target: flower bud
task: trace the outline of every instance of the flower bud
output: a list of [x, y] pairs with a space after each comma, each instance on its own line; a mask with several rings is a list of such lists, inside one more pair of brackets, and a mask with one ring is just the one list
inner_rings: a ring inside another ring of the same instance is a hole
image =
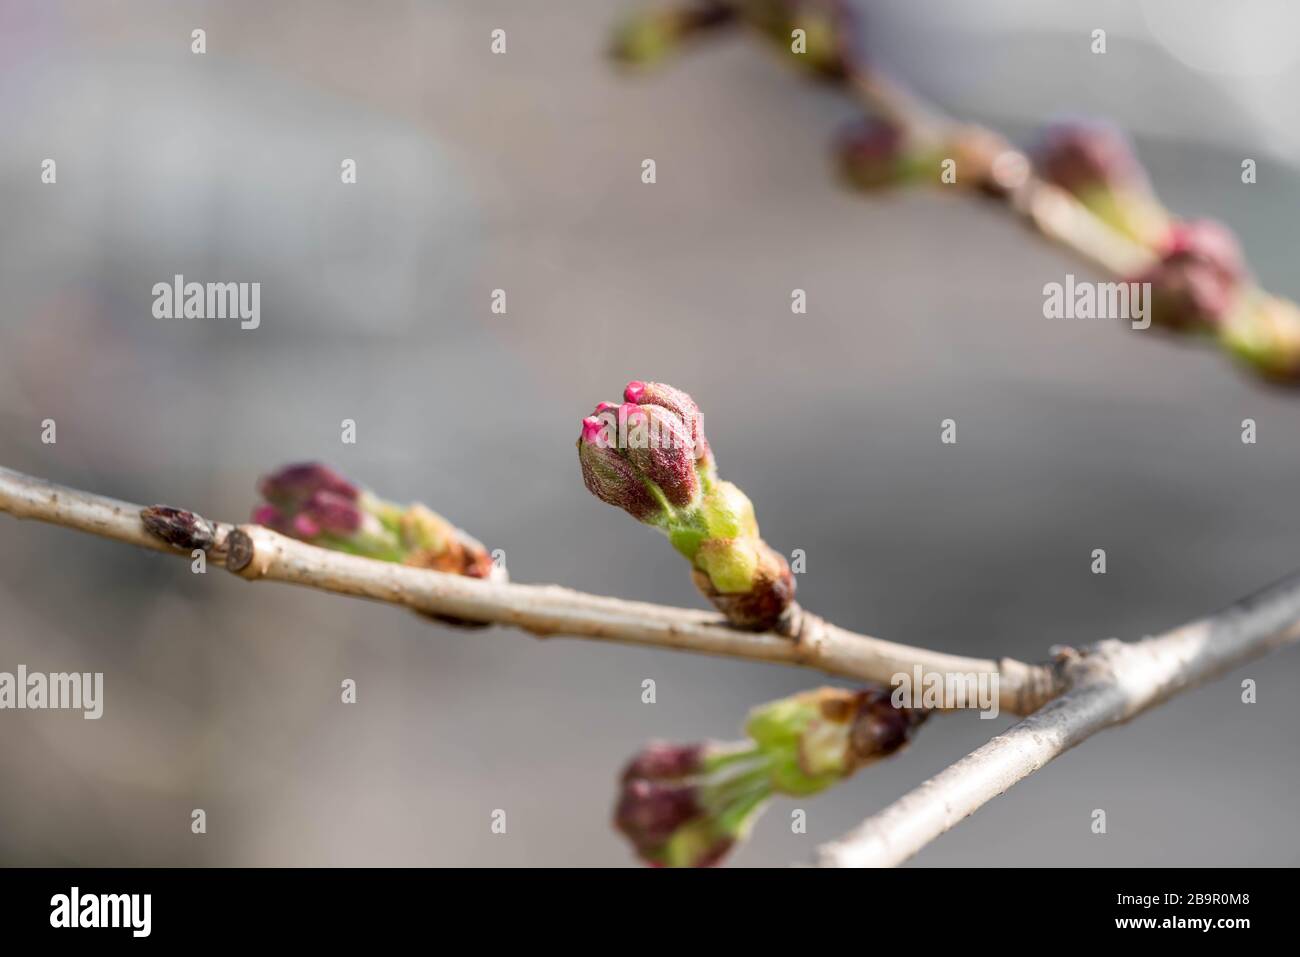
[[725, 854], [746, 837], [772, 795], [806, 796], [826, 789], [858, 769], [905, 747], [926, 713], [892, 706], [888, 691], [876, 688], [855, 691], [825, 687], [769, 703], [753, 710], [745, 727], [750, 740], [729, 745], [711, 743], [679, 746], [654, 742], [632, 760], [623, 771], [614, 822], [645, 862], [663, 866], [707, 866], [719, 863]]
[[295, 509], [318, 491], [328, 491], [354, 501], [359, 495], [359, 489], [328, 467], [318, 463], [301, 463], [283, 467], [276, 472], [262, 478], [259, 484], [259, 492], [268, 502], [289, 509]]
[[824, 687], [764, 705], [752, 711], [745, 730], [765, 753], [773, 756], [772, 771], [777, 791], [789, 794], [816, 793], [859, 768], [899, 751], [910, 741], [914, 729], [925, 720], [926, 711], [893, 707], [888, 690], [873, 688], [854, 691], [838, 688]]
[[716, 865], [733, 845], [745, 837], [772, 792], [760, 754], [750, 745], [727, 746], [711, 744], [674, 745], [655, 742], [630, 762], [621, 777], [620, 793], [615, 809], [614, 826], [631, 842], [641, 860], [656, 866], [700, 867]]
[[908, 143], [905, 133], [893, 124], [872, 117], [856, 121], [841, 129], [834, 142], [834, 154], [841, 173], [851, 185], [866, 190], [898, 185], [922, 179], [927, 175], [939, 176], [941, 158], [936, 151], [916, 149]]
[[707, 540], [700, 547], [693, 576], [696, 586], [734, 627], [756, 631], [780, 630], [784, 626], [794, 605], [795, 583], [787, 562], [760, 539]]
[[1100, 122], [1072, 120], [1055, 123], [1047, 128], [1033, 152], [1037, 171], [1042, 178], [1068, 192], [1112, 228], [1145, 245], [1152, 245], [1161, 241], [1168, 226], [1168, 216], [1155, 199], [1147, 177], [1128, 139], [1116, 126]]
[[702, 744], [676, 745], [669, 742], [653, 741], [629, 762], [621, 776], [624, 781], [640, 778], [654, 780], [675, 780], [698, 773], [703, 769], [707, 746]]
[[1135, 281], [1151, 283], [1151, 314], [1154, 324], [1177, 330], [1212, 329], [1220, 327], [1235, 309], [1249, 281], [1243, 255], [1232, 233], [1225, 227], [1213, 221], [1203, 220], [1174, 224], [1159, 251], [1159, 260]]
[[212, 547], [215, 537], [211, 524], [201, 516], [193, 512], [162, 505], [155, 505], [140, 510], [142, 522], [148, 531], [170, 544], [185, 550], [199, 549], [206, 551]]
[[657, 406], [667, 410], [688, 426], [697, 468], [706, 482], [715, 471], [715, 463], [703, 427], [703, 415], [690, 395], [667, 384], [633, 380], [625, 386], [624, 395], [626, 402], [645, 407]]
[[494, 573], [494, 563], [484, 546], [420, 503], [402, 507], [363, 490], [323, 465], [310, 463], [288, 466], [260, 480], [259, 489], [267, 500], [252, 511], [252, 522], [318, 546], [385, 561], [391, 561], [484, 579]]
[[1083, 120], [1069, 120], [1052, 123], [1044, 131], [1034, 152], [1038, 170], [1043, 179], [1056, 185], [1077, 196], [1099, 189], [1128, 188], [1148, 189], [1148, 181], [1129, 140], [1118, 128], [1108, 123]]
[[671, 504], [677, 507], [690, 507], [700, 496], [700, 482], [696, 472], [694, 447], [689, 428], [673, 413], [661, 407], [650, 405], [642, 407], [630, 403], [624, 406], [623, 417], [627, 424], [627, 460], [640, 475], [658, 487]]
[[761, 541], [751, 502], [736, 485], [717, 479], [716, 465], [705, 438], [699, 409], [688, 394], [664, 383], [633, 381], [625, 387], [625, 404], [600, 403], [592, 416], [584, 418], [578, 448], [585, 486], [600, 499], [628, 511], [640, 521], [659, 526], [681, 554], [693, 562], [695, 583], [732, 624], [746, 629], [765, 630], [786, 625], [793, 606], [794, 582], [786, 562]]
[[487, 578], [491, 576], [494, 566], [491, 555], [483, 545], [454, 526], [451, 522], [419, 503], [414, 503], [402, 512], [398, 520], [399, 532], [402, 544], [406, 551], [405, 564], [476, 578]]
[[639, 521], [653, 523], [661, 521], [665, 515], [663, 507], [628, 460], [615, 446], [609, 436], [610, 424], [596, 415], [583, 420], [582, 432], [577, 445], [584, 484], [591, 493], [606, 503], [623, 509]]

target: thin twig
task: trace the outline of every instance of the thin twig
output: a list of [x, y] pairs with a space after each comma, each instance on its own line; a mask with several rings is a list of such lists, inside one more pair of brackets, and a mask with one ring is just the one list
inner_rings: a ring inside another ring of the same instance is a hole
[[[244, 578], [278, 581], [399, 605], [424, 613], [513, 626], [540, 636], [563, 636], [634, 644], [811, 667], [833, 675], [886, 684], [898, 673], [910, 674], [918, 664], [926, 675], [997, 674], [1001, 710], [1027, 714], [1057, 691], [1053, 668], [1006, 659], [1000, 661], [952, 655], [893, 643], [836, 627], [807, 612], [801, 612], [790, 634], [744, 632], [731, 627], [713, 613], [593, 595], [553, 585], [529, 585], [482, 580], [350, 555], [301, 542], [260, 526], [209, 522], [214, 534], [208, 560]], [[190, 552], [167, 545], [143, 527], [139, 506], [47, 482], [0, 467], [0, 511], [68, 527], [115, 540], [188, 557]]]
[[1096, 732], [1120, 724], [1179, 693], [1300, 638], [1300, 572], [1220, 612], [1167, 633], [1130, 644], [1112, 640], [1063, 658], [1061, 673], [1070, 690], [864, 822], [846, 836], [818, 849], [818, 863], [834, 867], [892, 866], [901, 863], [989, 801]]

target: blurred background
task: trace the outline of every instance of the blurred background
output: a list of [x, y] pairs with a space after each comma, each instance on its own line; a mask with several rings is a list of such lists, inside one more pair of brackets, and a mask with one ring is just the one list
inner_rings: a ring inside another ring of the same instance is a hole
[[[1042, 658], [1051, 645], [1144, 636], [1210, 611], [1300, 567], [1300, 397], [1256, 384], [1217, 352], [1111, 322], [1043, 320], [1042, 285], [1087, 269], [989, 207], [937, 190], [862, 197], [834, 181], [827, 143], [851, 107], [791, 72], [744, 33], [703, 46], [651, 76], [621, 75], [603, 58], [610, 28], [629, 3], [559, 2], [52, 2], [0, 1], [0, 464], [130, 501], [177, 503], [229, 521], [248, 515], [259, 473], [314, 457], [396, 501], [423, 500], [505, 554], [513, 578], [698, 607], [686, 566], [658, 536], [583, 491], [573, 449], [579, 418], [633, 377], [674, 382], [700, 401], [723, 472], [749, 492], [769, 543], [808, 554], [798, 593], [806, 606], [851, 629], [970, 655]], [[736, 738], [748, 707], [821, 683], [815, 672], [512, 633], [451, 631], [399, 610], [231, 576], [53, 527], [0, 518], [0, 670], [104, 671], [106, 713], [0, 712], [0, 863], [39, 865], [629, 865], [632, 854], [609, 826], [618, 769], [648, 739]], [[1300, 8], [1277, 2], [864, 1], [871, 53], [951, 110], [1021, 137], [1060, 112], [1109, 116], [1131, 131], [1167, 205], [1232, 225], [1266, 288], [1297, 298]], [[1300, 863], [1294, 795], [1300, 787], [1300, 653], [1267, 658], [1091, 741], [1000, 798], [915, 859], [925, 865], [1276, 865]], [[930, 723], [913, 749], [812, 800], [776, 802], [733, 863], [767, 866], [797, 861], [1006, 727], [966, 713]], [[262, 324], [152, 318], [152, 285], [179, 273], [198, 281], [261, 281]], [[957, 446], [939, 444], [939, 421], [958, 420]], [[1091, 549], [1107, 549], [1108, 575], [1090, 574]], [[808, 290], [808, 315], [790, 315], [794, 287]], [[1242, 158], [1258, 160], [1258, 184], [1240, 183]], [[1108, 53], [1089, 53], [1092, 29], [1108, 30]], [[790, 833], [793, 807], [808, 811], [808, 834]], [[191, 808], [207, 811], [208, 834], [190, 833]], [[1258, 445], [1239, 441], [1244, 417], [1258, 421]], [[1244, 677], [1258, 681], [1258, 704], [1240, 704]], [[57, 186], [39, 182], [44, 158], [57, 159]], [[657, 160], [658, 184], [639, 182], [644, 157]], [[358, 704], [340, 704], [342, 679], [357, 681]], [[357, 160], [358, 184], [339, 183], [344, 158]], [[507, 30], [507, 55], [489, 53], [494, 28]], [[489, 311], [492, 289], [507, 290], [507, 315]], [[342, 419], [357, 421], [358, 443], [340, 444]], [[57, 445], [40, 444], [44, 418], [57, 420]], [[207, 30], [207, 54], [190, 53], [192, 29]], [[1109, 833], [1090, 833], [1094, 808], [1107, 810]], [[507, 810], [508, 834], [489, 832], [495, 808]], [[657, 681], [657, 704], [641, 703], [643, 679]]]

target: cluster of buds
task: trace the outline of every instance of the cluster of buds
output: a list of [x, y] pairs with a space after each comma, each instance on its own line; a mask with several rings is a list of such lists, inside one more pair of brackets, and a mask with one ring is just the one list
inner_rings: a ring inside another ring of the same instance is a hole
[[1153, 264], [1126, 281], [1151, 284], [1151, 319], [1155, 325], [1175, 331], [1215, 334], [1224, 347], [1273, 380], [1294, 383], [1300, 381], [1300, 311], [1291, 303], [1264, 294], [1252, 281], [1237, 239], [1226, 226], [1209, 220], [1179, 221], [1161, 206], [1126, 136], [1105, 123], [1076, 121], [1054, 124], [1042, 137], [1034, 156], [1039, 176], [1067, 191], [1106, 224], [1152, 252]]
[[859, 56], [859, 19], [850, 0], [686, 0], [675, 5], [636, 13], [616, 28], [611, 53], [617, 61], [639, 66], [655, 64], [678, 50], [689, 40], [741, 21], [757, 29], [796, 63], [823, 78], [840, 81], [851, 74]]
[[927, 712], [893, 706], [888, 692], [880, 689], [854, 691], [825, 687], [759, 706], [751, 712], [745, 730], [749, 740], [730, 744], [709, 743], [688, 745], [652, 744], [630, 761], [623, 774], [614, 823], [644, 862], [658, 866], [709, 866], [719, 863], [728, 851], [745, 838], [773, 795], [803, 796], [814, 794], [848, 777], [859, 768], [897, 752], [907, 744]]
[[386, 501], [346, 480], [332, 469], [317, 463], [289, 465], [261, 479], [258, 488], [264, 501], [252, 512], [252, 521], [308, 543], [361, 556], [480, 578], [491, 578], [495, 565], [486, 547], [420, 503], [402, 506]]
[[632, 381], [626, 386], [623, 404], [601, 402], [583, 422], [577, 447], [584, 484], [596, 497], [665, 532], [676, 550], [691, 562], [696, 586], [737, 627], [762, 631], [784, 626], [793, 607], [795, 587], [787, 562], [761, 539], [751, 500], [735, 485], [718, 478], [716, 463], [703, 430], [702, 415], [689, 395], [666, 384]]

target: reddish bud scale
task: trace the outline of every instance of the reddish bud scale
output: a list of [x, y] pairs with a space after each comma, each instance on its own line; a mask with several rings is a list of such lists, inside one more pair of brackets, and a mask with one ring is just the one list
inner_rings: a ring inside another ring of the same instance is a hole
[[685, 392], [665, 384], [633, 380], [625, 387], [624, 396], [626, 402], [641, 406], [658, 406], [670, 412], [688, 427], [697, 465], [708, 473], [713, 470], [713, 457], [703, 430], [702, 413], [693, 399]]
[[[584, 484], [591, 493], [606, 503], [623, 509], [640, 521], [654, 521], [662, 512], [661, 506], [636, 470], [616, 448], [600, 444], [596, 437], [598, 432], [589, 432], [588, 424], [593, 419], [586, 419], [583, 425], [583, 434], [577, 445]], [[603, 425], [598, 434], [604, 435]]]
[[627, 418], [629, 429], [628, 460], [646, 479], [659, 487], [672, 505], [682, 507], [692, 504], [700, 495], [700, 483], [696, 473], [693, 445], [687, 426], [676, 416], [661, 407], [631, 405]]
[[850, 745], [855, 767], [893, 754], [910, 742], [913, 730], [923, 723], [928, 714], [925, 710], [894, 707], [888, 690], [873, 688], [859, 692], [853, 706], [853, 723], [850, 735]]

